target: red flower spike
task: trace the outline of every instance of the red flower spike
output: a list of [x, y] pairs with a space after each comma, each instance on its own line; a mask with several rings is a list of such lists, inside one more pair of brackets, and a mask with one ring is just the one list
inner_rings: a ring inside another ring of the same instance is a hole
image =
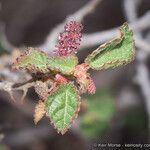
[[74, 72], [74, 75], [77, 79], [77, 81], [80, 85], [80, 89], [83, 93], [87, 91], [89, 92], [87, 93], [94, 94], [96, 90], [96, 89], [95, 85], [89, 74], [87, 72], [88, 69], [86, 64], [80, 64], [82, 65], [77, 65]]
[[88, 80], [87, 90], [90, 94], [94, 94], [96, 91], [96, 87], [92, 79], [91, 78], [90, 76]]
[[70, 22], [66, 24], [64, 28], [65, 30], [64, 32], [60, 33], [59, 38], [58, 44], [56, 46], [56, 50], [54, 52], [56, 55], [61, 56], [67, 56], [67, 55], [76, 53], [77, 48], [79, 47], [82, 35], [81, 32], [83, 28], [82, 24], [79, 23], [75, 21], [70, 21]]
[[75, 21], [70, 21], [70, 22], [66, 24], [64, 28], [65, 28], [65, 31], [69, 31], [76, 32], [80, 33], [83, 28], [82, 24], [79, 23]]

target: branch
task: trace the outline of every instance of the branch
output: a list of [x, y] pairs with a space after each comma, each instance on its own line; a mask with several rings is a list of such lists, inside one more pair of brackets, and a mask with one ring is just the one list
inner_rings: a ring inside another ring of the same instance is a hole
[[124, 0], [124, 9], [125, 15], [128, 21], [130, 22], [134, 21], [138, 19], [137, 9], [139, 6], [141, 2], [141, 0], [135, 0], [137, 1], [131, 0]]
[[136, 73], [135, 77], [136, 81], [140, 88], [145, 99], [145, 105], [147, 110], [148, 116], [148, 128], [150, 134], [150, 91], [149, 93], [150, 89], [150, 85], [149, 72], [147, 65], [145, 63], [148, 57], [146, 56], [148, 56], [147, 53], [142, 53], [145, 52], [141, 49], [138, 53], [137, 57], [137, 61], [138, 63], [136, 67]]
[[146, 54], [150, 53], [150, 44], [141, 36], [135, 35], [136, 45], [138, 48], [144, 51], [145, 51]]
[[[90, 34], [84, 34], [83, 37], [82, 43], [80, 49], [86, 48], [88, 47], [92, 47], [98, 45], [103, 42], [104, 42], [113, 38], [117, 35], [118, 27], [116, 28], [104, 31], [94, 33]], [[133, 22], [132, 22], [129, 24], [133, 30], [134, 33], [137, 33], [149, 27], [150, 27], [150, 21], [149, 23], [150, 17], [150, 12], [149, 12], [144, 15], [144, 16], [137, 20]], [[141, 44], [141, 42], [143, 42], [142, 38], [140, 39], [136, 36], [135, 37], [135, 41], [138, 41], [136, 46], [140, 47], [141, 48], [144, 44]], [[145, 42], [143, 43], [147, 43], [145, 45], [146, 45], [146, 49], [144, 49], [150, 52], [150, 44]], [[140, 43], [139, 45], [139, 40], [140, 42]]]
[[14, 84], [13, 82], [5, 81], [1, 82], [0, 83], [0, 90], [2, 90], [8, 92], [12, 100], [15, 101], [13, 96], [12, 87]]
[[35, 82], [31, 82], [29, 81], [22, 85], [17, 87], [14, 87], [15, 83], [14, 82], [4, 81], [2, 82], [0, 82], [0, 90], [6, 91], [10, 96], [13, 101], [15, 101], [15, 99], [13, 95], [13, 91], [21, 91], [19, 90], [23, 91], [23, 95], [22, 96], [21, 101], [22, 103], [27, 93], [29, 88], [33, 87], [35, 84]]
[[23, 91], [23, 94], [21, 98], [21, 100], [22, 104], [27, 93], [29, 88], [33, 87], [35, 84], [35, 82], [27, 82], [29, 83], [25, 83], [24, 85], [14, 88], [11, 89], [16, 91], [20, 90]]

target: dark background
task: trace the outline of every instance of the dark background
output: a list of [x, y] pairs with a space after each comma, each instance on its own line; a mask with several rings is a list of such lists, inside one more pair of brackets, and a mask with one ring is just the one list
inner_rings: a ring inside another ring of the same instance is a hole
[[[78, 120], [76, 120], [72, 128], [63, 136], [57, 134], [45, 116], [36, 127], [33, 122], [33, 113], [35, 104], [37, 101], [37, 96], [32, 88], [28, 93], [25, 104], [14, 104], [10, 99], [7, 93], [0, 91], [0, 139], [1, 145], [0, 150], [44, 150], [81, 150], [104, 149], [93, 144], [104, 143], [117, 143], [121, 144], [128, 143], [134, 143], [139, 144], [149, 143], [148, 115], [145, 106], [145, 101], [142, 93], [138, 85], [134, 83], [134, 80], [136, 60], [129, 65], [112, 70], [96, 72], [96, 71], [91, 72], [97, 87], [97, 92], [95, 98], [94, 96], [84, 95], [83, 105]], [[89, 0], [0, 0], [1, 7], [0, 12], [0, 21], [5, 27], [4, 33], [5, 33], [8, 40], [11, 44], [17, 47], [22, 46], [37, 46], [43, 43], [47, 35], [54, 27], [65, 19], [67, 15], [73, 13], [86, 4]], [[84, 27], [84, 33], [89, 33], [106, 30], [122, 25], [126, 20], [123, 9], [123, 0], [103, 0], [96, 8], [95, 12], [87, 16], [82, 23]], [[94, 99], [101, 101], [100, 106], [106, 107], [100, 112], [96, 105], [92, 106], [91, 110], [98, 114], [108, 114], [103, 121], [99, 116], [96, 120], [89, 118], [87, 103], [89, 106]], [[138, 16], [141, 16], [150, 9], [150, 0], [143, 0], [138, 10]], [[88, 53], [95, 48], [84, 50], [78, 53], [81, 61], [83, 60]], [[86, 116], [90, 121], [85, 121]], [[110, 113], [106, 111], [110, 109]], [[106, 103], [108, 98], [108, 105]], [[147, 62], [149, 68], [149, 62]], [[119, 149], [125, 149], [124, 147]], [[16, 96], [19, 98], [20, 95]]]

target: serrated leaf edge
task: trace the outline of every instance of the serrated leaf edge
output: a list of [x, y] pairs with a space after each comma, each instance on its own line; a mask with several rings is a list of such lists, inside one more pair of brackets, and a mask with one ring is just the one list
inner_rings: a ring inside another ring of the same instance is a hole
[[47, 57], [49, 56], [43, 51], [37, 48], [34, 49], [35, 48], [29, 47], [22, 53], [21, 53], [19, 57], [15, 59], [17, 60], [12, 64], [12, 69], [15, 70], [27, 70], [29, 72], [33, 71], [31, 70], [36, 70], [37, 72], [46, 73], [50, 70], [47, 68], [48, 69], [44, 68], [42, 69], [38, 67], [36, 67], [32, 64], [29, 63], [28, 65], [24, 65], [24, 67], [18, 66], [17, 65], [19, 62], [20, 61], [26, 57], [26, 56], [30, 55], [33, 49], [45, 55]]
[[[96, 55], [100, 52], [96, 50], [99, 49], [103, 48], [102, 49], [104, 48], [112, 42], [116, 42], [117, 45], [123, 38], [124, 36], [123, 30], [122, 32], [122, 28], [124, 28], [124, 26], [128, 26], [128, 24], [126, 21], [119, 29], [119, 37], [113, 39], [101, 45], [95, 50], [91, 53], [93, 54], [89, 54], [85, 60], [85, 62], [89, 67], [90, 68], [96, 70], [101, 70], [101, 68], [106, 69], [107, 69], [107, 64], [118, 64], [117, 66], [121, 65], [119, 64], [125, 65], [133, 61], [135, 57], [135, 51], [133, 48], [133, 52], [131, 58], [126, 60], [120, 61], [119, 60], [108, 62], [103, 64], [99, 67], [98, 68], [94, 68], [94, 67], [89, 65], [89, 63], [88, 59], [93, 57], [93, 55]], [[133, 46], [135, 49], [135, 40], [133, 40]], [[129, 30], [132, 34], [133, 36], [133, 32], [131, 29]], [[115, 66], [113, 67], [111, 68], [113, 68], [117, 67]]]
[[[74, 84], [70, 82], [66, 82], [65, 84], [69, 83], [72, 84], [77, 94], [77, 107], [75, 112], [74, 115], [73, 115], [71, 120], [67, 127], [63, 130], [58, 130], [57, 126], [54, 122], [50, 117], [50, 115], [49, 117], [46, 112], [46, 115], [49, 119], [50, 120], [50, 124], [57, 130], [57, 133], [61, 133], [63, 135], [66, 133], [71, 126], [74, 121], [78, 116], [79, 110], [80, 112], [81, 98], [79, 92], [77, 89], [77, 88]], [[54, 92], [58, 90], [59, 88], [59, 86], [56, 87], [56, 88], [52, 90], [49, 96]]]
[[[49, 59], [63, 59], [68, 56], [49, 56], [48, 54], [41, 50], [37, 48], [28, 47], [23, 53], [22, 52], [18, 58], [17, 57], [14, 63], [12, 65], [12, 69], [15, 70], [27, 70], [28, 72], [32, 72], [32, 70], [36, 70], [37, 72], [46, 73], [50, 71], [60, 72], [60, 73], [64, 74], [69, 75], [73, 74], [74, 70], [74, 69], [71, 71], [65, 71], [60, 68], [59, 70], [57, 67], [55, 67], [49, 66], [47, 62], [46, 64], [47, 68], [42, 68], [42, 69], [38, 67], [36, 67], [32, 64], [28, 63], [28, 65], [24, 65], [24, 67], [18, 66], [18, 63], [32, 52], [33, 49], [37, 51], [38, 51], [43, 54]], [[76, 55], [70, 55], [73, 56], [75, 59], [76, 63], [75, 67], [78, 63], [78, 59]]]

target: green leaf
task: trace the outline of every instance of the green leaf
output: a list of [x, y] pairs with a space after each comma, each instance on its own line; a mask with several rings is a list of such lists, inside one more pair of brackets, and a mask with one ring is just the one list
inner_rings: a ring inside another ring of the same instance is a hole
[[75, 87], [72, 83], [63, 83], [65, 84], [61, 84], [58, 88], [53, 91], [45, 102], [45, 107], [47, 116], [50, 118], [51, 122], [54, 126], [56, 128], [57, 128], [58, 133], [64, 134], [68, 129], [73, 121], [77, 116], [80, 108], [80, 99], [77, 91]]
[[13, 64], [13, 68], [15, 69], [19, 69], [28, 70], [30, 72], [42, 72], [44, 73], [49, 71], [47, 67], [47, 64], [48, 56], [43, 52], [34, 48], [30, 48], [28, 49], [18, 58], [17, 59], [15, 63]]
[[76, 56], [75, 55], [72, 55], [68, 56], [60, 56], [62, 57], [57, 56], [53, 57], [49, 57], [48, 62], [48, 68], [51, 70], [60, 72], [64, 74], [72, 74], [74, 70], [76, 65], [78, 64], [78, 60]]
[[135, 53], [134, 49], [134, 45], [133, 34], [131, 30], [129, 28], [127, 23], [126, 23], [122, 25], [120, 29], [120, 37], [117, 38], [113, 40], [102, 45], [94, 51], [86, 58], [85, 63], [89, 65], [89, 67], [93, 69], [100, 70], [104, 69], [113, 68], [130, 63], [134, 58], [134, 53]]
[[19, 69], [28, 70], [30, 72], [41, 72], [45, 73], [49, 71], [50, 70], [57, 72], [61, 72], [61, 73], [69, 75], [73, 73], [74, 70], [76, 65], [78, 64], [78, 60], [76, 56], [74, 55], [58, 57], [59, 56], [48, 56], [48, 54], [44, 53], [45, 52], [32, 48], [30, 48], [22, 54], [19, 58], [18, 57], [16, 61], [13, 65], [14, 70], [15, 69]]

